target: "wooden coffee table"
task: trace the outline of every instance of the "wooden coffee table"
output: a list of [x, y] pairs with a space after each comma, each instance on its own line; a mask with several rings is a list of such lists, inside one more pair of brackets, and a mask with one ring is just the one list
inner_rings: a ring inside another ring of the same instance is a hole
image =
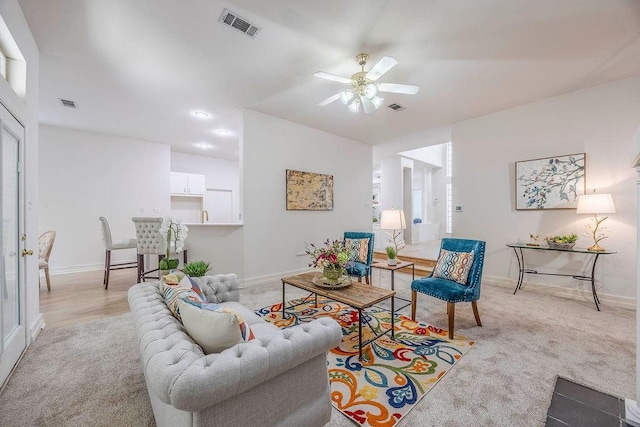
[[[282, 311], [283, 318], [285, 318], [285, 285], [287, 284], [310, 292], [315, 295], [315, 304], [317, 308], [317, 299], [318, 295], [323, 296], [335, 301], [348, 305], [353, 308], [358, 310], [359, 325], [359, 360], [362, 360], [362, 347], [374, 341], [391, 331], [391, 338], [395, 340], [394, 327], [394, 299], [395, 291], [372, 286], [353, 281], [351, 285], [338, 289], [333, 289], [317, 286], [311, 281], [318, 273], [311, 272], [288, 277], [282, 278], [282, 296], [283, 300]], [[364, 309], [368, 308], [389, 298], [391, 302], [391, 328], [383, 331], [366, 341], [362, 342], [362, 316]]]

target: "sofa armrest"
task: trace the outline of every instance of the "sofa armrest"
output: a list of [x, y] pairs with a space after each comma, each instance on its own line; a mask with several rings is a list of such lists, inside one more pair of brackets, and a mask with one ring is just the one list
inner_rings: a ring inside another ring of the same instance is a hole
[[[239, 344], [218, 354], [210, 354], [191, 363], [171, 384], [169, 394], [171, 404], [179, 409], [196, 412], [250, 389], [316, 357], [339, 345], [342, 338], [342, 330], [338, 323], [330, 318], [322, 318], [283, 330], [281, 334], [269, 336]], [[329, 381], [326, 377], [320, 381]]]
[[203, 291], [207, 299], [207, 302], [215, 303], [219, 303], [227, 301], [239, 301], [240, 296], [239, 293], [240, 283], [236, 274], [221, 274], [217, 275], [198, 277], [191, 277], [200, 287]]

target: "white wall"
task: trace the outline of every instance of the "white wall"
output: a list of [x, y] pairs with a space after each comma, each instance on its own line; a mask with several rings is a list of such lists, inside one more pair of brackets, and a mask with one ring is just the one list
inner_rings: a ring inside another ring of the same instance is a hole
[[[54, 229], [57, 234], [50, 260], [52, 273], [86, 270], [100, 268], [104, 265], [104, 252], [99, 217], [104, 216], [110, 221], [113, 238], [135, 238], [135, 229], [131, 218], [137, 216], [164, 216], [169, 214], [169, 202], [170, 153], [169, 146], [150, 142], [50, 126], [40, 126], [40, 213], [39, 232]], [[123, 259], [135, 260], [135, 250], [113, 252], [114, 263]]]
[[171, 152], [171, 171], [176, 172], [180, 172], [201, 174], [205, 175], [207, 189], [221, 189], [233, 191], [233, 204], [234, 220], [239, 221], [238, 215], [239, 213], [239, 162], [230, 160], [220, 159], [177, 152]]
[[[372, 148], [367, 145], [250, 110], [245, 110], [243, 128], [243, 168], [244, 237], [245, 275], [249, 281], [258, 281], [262, 278], [285, 272], [308, 268], [308, 256], [296, 256], [296, 252], [304, 252], [305, 242], [322, 243], [326, 238], [341, 239], [344, 231], [371, 231]], [[286, 169], [292, 169], [334, 175], [334, 211], [286, 211], [285, 177]]]
[[[454, 234], [458, 237], [479, 238], [487, 241], [487, 255], [485, 263], [485, 276], [516, 281], [517, 263], [511, 249], [504, 246], [507, 242], [528, 241], [529, 232], [544, 236], [572, 233], [579, 234], [578, 247], [589, 247], [592, 241], [585, 234], [585, 225], [590, 221], [589, 216], [577, 215], [573, 210], [516, 211], [514, 203], [514, 165], [516, 161], [585, 152], [587, 157], [586, 183], [588, 192], [595, 188], [600, 192], [612, 194], [617, 211], [606, 223], [610, 237], [601, 242], [602, 246], [618, 252], [614, 255], [602, 256], [597, 268], [599, 295], [634, 298], [636, 294], [636, 204], [635, 173], [631, 166], [633, 139], [638, 127], [640, 104], [640, 77], [615, 82], [529, 104], [456, 124], [452, 129], [454, 205], [463, 205], [464, 212], [454, 214]], [[581, 268], [584, 257], [572, 256], [557, 258], [548, 253], [529, 257], [534, 261], [560, 271]], [[557, 285], [573, 291], [588, 286], [571, 279], [528, 275], [527, 281], [547, 285]], [[590, 299], [590, 292], [580, 298]]]
[[[26, 94], [22, 97], [17, 96], [6, 81], [1, 79], [0, 90], [0, 99], [3, 103], [25, 127], [25, 160], [24, 164], [25, 212], [25, 228], [26, 240], [23, 247], [37, 251], [38, 243], [38, 144], [39, 137], [38, 128], [39, 68], [39, 52], [17, 0], [5, 0], [0, 2], [0, 14], [27, 63], [26, 72]], [[26, 289], [25, 304], [26, 325], [30, 332], [27, 342], [34, 339], [39, 332], [43, 321], [39, 308], [38, 269], [38, 261], [36, 256], [24, 257], [26, 264]]]

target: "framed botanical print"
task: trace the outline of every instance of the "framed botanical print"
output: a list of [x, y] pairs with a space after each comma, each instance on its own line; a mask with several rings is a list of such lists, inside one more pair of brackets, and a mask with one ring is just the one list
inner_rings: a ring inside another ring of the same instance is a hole
[[581, 153], [522, 161], [516, 161], [515, 167], [516, 210], [563, 209], [573, 209], [577, 207], [578, 196], [585, 194], [586, 153]]

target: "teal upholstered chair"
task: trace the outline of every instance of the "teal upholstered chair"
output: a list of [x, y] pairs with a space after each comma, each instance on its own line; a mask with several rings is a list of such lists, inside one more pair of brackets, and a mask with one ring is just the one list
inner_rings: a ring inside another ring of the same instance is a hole
[[347, 273], [351, 276], [356, 276], [361, 283], [363, 277], [365, 278], [367, 285], [371, 283], [370, 277], [371, 275], [371, 265], [373, 260], [374, 240], [374, 234], [365, 232], [344, 232], [344, 239], [368, 239], [368, 244], [366, 262], [355, 261], [347, 266]]
[[442, 238], [439, 259], [443, 250], [455, 252], [469, 252], [474, 251], [474, 257], [465, 285], [452, 280], [434, 277], [435, 267], [430, 276], [412, 281], [411, 287], [412, 293], [412, 300], [411, 319], [415, 320], [417, 293], [423, 293], [448, 302], [447, 303], [449, 338], [453, 340], [454, 332], [454, 322], [455, 304], [459, 302], [471, 302], [477, 326], [482, 326], [477, 307], [477, 301], [480, 297], [481, 279], [484, 261], [485, 241], [448, 238]]

